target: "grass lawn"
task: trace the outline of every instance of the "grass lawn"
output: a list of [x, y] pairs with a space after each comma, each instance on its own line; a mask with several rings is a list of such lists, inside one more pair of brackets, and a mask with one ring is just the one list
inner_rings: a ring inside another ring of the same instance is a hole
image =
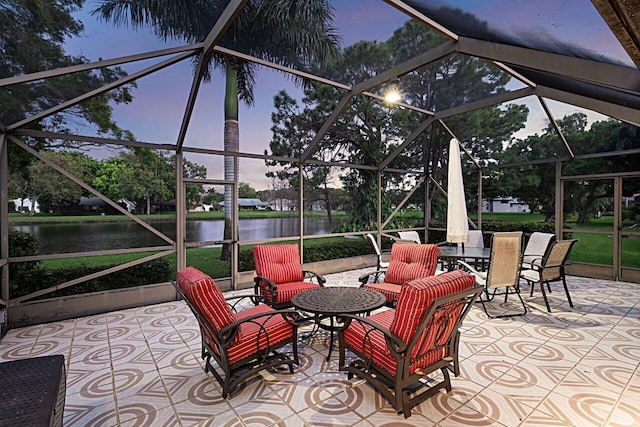
[[[215, 278], [229, 277], [231, 272], [230, 261], [220, 261], [221, 247], [207, 247], [205, 248], [192, 248], [187, 250], [187, 264], [195, 267]], [[123, 254], [46, 260], [42, 262], [46, 267], [54, 271], [60, 269], [77, 267], [85, 265], [100, 266], [118, 265], [133, 261], [153, 254], [153, 252], [144, 252], [135, 254]], [[305, 248], [322, 246], [325, 242], [338, 240], [343, 241], [344, 237], [331, 237], [327, 238], [309, 239], [305, 241]], [[164, 257], [169, 263], [170, 271], [174, 274], [177, 269], [175, 254]], [[253, 245], [245, 245], [239, 249], [243, 252], [252, 250]], [[297, 243], [297, 240], [291, 240], [290, 243]]]
[[[570, 218], [566, 225], [571, 228], [573, 237], [579, 239], [572, 251], [570, 259], [574, 261], [611, 265], [613, 251], [611, 234], [592, 234], [587, 231], [613, 231], [613, 217], [603, 217], [598, 219], [592, 219], [584, 224], [578, 224]], [[228, 277], [230, 273], [230, 262], [220, 261], [220, 248], [194, 248], [187, 251], [187, 263], [199, 268], [214, 277]], [[49, 260], [45, 261], [45, 265], [52, 270], [81, 265], [107, 265], [120, 264], [140, 258], [151, 253], [129, 254]], [[623, 239], [623, 266], [640, 267], [640, 236], [631, 235]], [[544, 215], [536, 213], [483, 213], [483, 219], [489, 221], [530, 222], [544, 222]], [[129, 220], [123, 216], [104, 216], [62, 217], [44, 216], [28, 217], [18, 214], [10, 214], [10, 221], [36, 220], [54, 221], [58, 222], [65, 221], [72, 222], [82, 220]], [[285, 215], [296, 216], [297, 212], [251, 211], [240, 211], [240, 218], [279, 217]], [[198, 219], [215, 219], [222, 218], [222, 212], [198, 212], [189, 214], [189, 218]], [[334, 238], [309, 239], [304, 242], [307, 247], [321, 245], [329, 239], [342, 239], [342, 237]], [[166, 257], [172, 272], [176, 269], [175, 254]], [[147, 219], [174, 218], [169, 214], [140, 216]], [[403, 213], [408, 217], [420, 217], [421, 211], [416, 210]], [[321, 216], [325, 213], [310, 212], [304, 214]], [[336, 215], [345, 215], [345, 212], [335, 212]], [[626, 229], [633, 223], [624, 223]], [[245, 247], [240, 250], [250, 250], [251, 246]]]
[[[483, 221], [495, 221], [518, 222], [544, 222], [545, 217], [544, 214], [538, 213], [482, 213], [482, 217]], [[469, 216], [472, 220], [477, 221], [477, 214], [470, 214]]]

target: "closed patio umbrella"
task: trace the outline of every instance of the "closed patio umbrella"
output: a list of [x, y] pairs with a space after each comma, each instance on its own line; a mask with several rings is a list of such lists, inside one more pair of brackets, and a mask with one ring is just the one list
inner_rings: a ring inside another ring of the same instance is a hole
[[469, 230], [468, 225], [466, 205], [462, 172], [459, 143], [457, 139], [452, 138], [450, 142], [448, 169], [448, 186], [447, 190], [448, 196], [447, 221], [447, 232], [446, 241], [452, 243], [463, 243], [468, 241]]

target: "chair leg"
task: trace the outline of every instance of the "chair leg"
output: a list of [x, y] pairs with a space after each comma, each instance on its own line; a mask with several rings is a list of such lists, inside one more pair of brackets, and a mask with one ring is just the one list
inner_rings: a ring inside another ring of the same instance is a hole
[[544, 286], [544, 282], [542, 279], [540, 282], [540, 286], [545, 304], [548, 312], [551, 312], [550, 306], [548, 300], [545, 290]]
[[528, 281], [527, 282], [530, 286], [530, 297], [533, 297], [534, 287], [534, 282]]
[[562, 277], [562, 280], [564, 288], [570, 307], [574, 307], [570, 296], [568, 288], [566, 282], [564, 274]]
[[[523, 313], [517, 313], [501, 315], [496, 315], [494, 316], [489, 313], [486, 307], [485, 302], [490, 302], [495, 296], [497, 289], [495, 289], [492, 298], [488, 301], [483, 300], [479, 298], [478, 299], [482, 305], [486, 315], [490, 318], [501, 318], [508, 317], [521, 316], [526, 315], [527, 311], [527, 307], [522, 298], [519, 287], [513, 286], [514, 290], [513, 294], [514, 294], [518, 297], [521, 304], [523, 308]], [[509, 288], [511, 287], [506, 287], [505, 294], [505, 303], [509, 294]]]

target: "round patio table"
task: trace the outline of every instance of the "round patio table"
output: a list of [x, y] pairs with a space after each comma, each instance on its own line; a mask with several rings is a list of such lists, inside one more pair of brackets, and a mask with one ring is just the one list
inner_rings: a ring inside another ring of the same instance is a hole
[[[314, 334], [320, 328], [328, 330], [330, 334], [329, 350], [326, 360], [329, 361], [334, 344], [334, 332], [341, 328], [340, 314], [357, 314], [369, 312], [383, 306], [386, 301], [386, 297], [378, 292], [358, 287], [323, 287], [302, 292], [292, 297], [292, 305], [302, 311], [314, 314], [314, 330], [310, 335]], [[329, 324], [323, 323], [322, 319], [329, 319]]]

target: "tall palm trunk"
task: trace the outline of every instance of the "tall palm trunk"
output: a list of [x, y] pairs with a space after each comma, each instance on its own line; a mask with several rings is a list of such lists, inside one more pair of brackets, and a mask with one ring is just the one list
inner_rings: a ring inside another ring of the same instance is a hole
[[[231, 64], [227, 63], [226, 72], [226, 83], [224, 107], [224, 150], [232, 152], [239, 152], [238, 100], [237, 79], [237, 71]], [[234, 190], [229, 186], [225, 186], [224, 197], [224, 211], [225, 215], [224, 234], [224, 239], [229, 241], [232, 237], [232, 218], [233, 214], [232, 203]], [[225, 156], [224, 161], [224, 179], [238, 182], [238, 172], [234, 166], [235, 160], [233, 156]], [[223, 244], [220, 259], [227, 260], [231, 259], [231, 244]], [[235, 190], [237, 196], [237, 186]]]

